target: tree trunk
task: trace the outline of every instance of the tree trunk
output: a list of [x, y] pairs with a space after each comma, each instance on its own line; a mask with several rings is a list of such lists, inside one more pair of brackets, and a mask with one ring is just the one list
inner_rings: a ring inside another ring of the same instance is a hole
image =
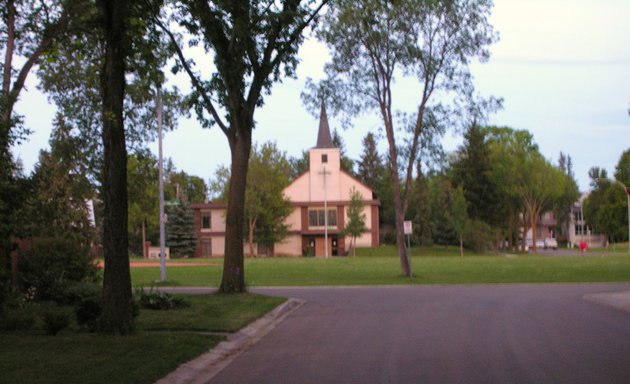
[[537, 247], [536, 243], [537, 239], [537, 214], [536, 212], [533, 208], [530, 213], [530, 218], [532, 233], [532, 248], [534, 253], [537, 253]]
[[462, 257], [464, 256], [463, 243], [463, 237], [460, 233], [459, 235], [459, 239], [460, 251], [460, 257]]
[[238, 293], [245, 292], [244, 271], [243, 236], [245, 194], [248, 164], [251, 147], [251, 130], [245, 124], [234, 119], [232, 123], [240, 125], [232, 128], [237, 132], [230, 141], [231, 152], [232, 156], [230, 183], [226, 216], [226, 231], [224, 264], [222, 282], [218, 290], [222, 293]]
[[[8, 279], [8, 273], [11, 269], [11, 225], [10, 218], [12, 215], [13, 205], [10, 201], [11, 191], [13, 182], [12, 177], [12, 161], [9, 149], [9, 134], [11, 126], [11, 118], [12, 104], [9, 98], [9, 94], [11, 89], [11, 79], [12, 59], [14, 50], [15, 34], [15, 8], [14, 1], [10, 0], [6, 4], [6, 24], [7, 32], [3, 70], [2, 92], [0, 94], [0, 260], [0, 280], [5, 277], [2, 272], [6, 270]], [[5, 282], [0, 282], [0, 289], [4, 289], [2, 285]]]
[[250, 219], [248, 223], [248, 243], [250, 252], [250, 256], [253, 257], [254, 255], [254, 249], [253, 242], [254, 235], [255, 221], [254, 219]]
[[409, 277], [411, 276], [411, 272], [404, 235], [404, 211], [400, 195], [400, 187], [398, 177], [394, 175], [393, 189], [394, 195], [395, 214], [396, 222], [396, 240], [400, 258], [401, 270], [403, 275]]
[[103, 198], [104, 205], [103, 234], [104, 259], [105, 263], [103, 282], [103, 307], [100, 323], [100, 333], [128, 335], [134, 331], [131, 284], [128, 251], [127, 214], [127, 159], [123, 113], [123, 105], [125, 89], [126, 28], [129, 6], [126, 0], [101, 0], [99, 3], [104, 24], [105, 48], [105, 58], [101, 76], [101, 89], [103, 100], [103, 129], [102, 136], [104, 147]]

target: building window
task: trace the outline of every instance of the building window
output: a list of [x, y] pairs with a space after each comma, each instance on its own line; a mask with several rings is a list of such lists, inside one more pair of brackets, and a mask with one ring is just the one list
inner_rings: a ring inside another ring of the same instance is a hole
[[[309, 227], [324, 227], [326, 223], [325, 222], [325, 212], [322, 208], [321, 210], [309, 210]], [[337, 227], [337, 214], [336, 209], [328, 209], [328, 227]]]
[[575, 228], [576, 235], [580, 236], [585, 235], [587, 234], [586, 230], [586, 226], [581, 224], [577, 224]]
[[580, 209], [575, 212], [575, 218], [577, 222], [579, 222], [583, 220], [583, 214], [581, 206]]
[[328, 158], [327, 154], [322, 154], [322, 163], [327, 163]]
[[211, 229], [211, 214], [209, 213], [202, 213], [201, 220], [201, 229]]

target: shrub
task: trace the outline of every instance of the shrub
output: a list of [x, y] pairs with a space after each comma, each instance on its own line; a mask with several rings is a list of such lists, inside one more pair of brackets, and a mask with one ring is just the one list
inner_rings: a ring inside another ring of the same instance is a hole
[[35, 322], [35, 318], [32, 312], [24, 308], [16, 308], [12, 309], [6, 309], [0, 319], [0, 329], [12, 331], [17, 330], [29, 330], [33, 328]]
[[44, 313], [43, 319], [44, 323], [44, 329], [46, 334], [54, 336], [58, 334], [62, 330], [68, 327], [70, 323], [70, 317], [67, 312], [66, 312], [59, 309], [55, 310], [50, 310]]
[[98, 298], [92, 297], [94, 298], [86, 298], [77, 303], [75, 307], [75, 314], [78, 326], [85, 327], [91, 332], [95, 332], [98, 327], [98, 321], [102, 311], [102, 306], [101, 302]]
[[97, 281], [98, 275], [98, 269], [87, 247], [69, 239], [61, 238], [42, 238], [34, 241], [32, 250], [23, 254], [18, 264], [20, 275], [20, 284], [23, 289], [33, 287], [37, 293], [37, 300], [53, 300], [59, 303], [68, 303], [73, 299], [68, 297], [68, 292], [74, 295], [73, 287], [76, 283]]
[[184, 300], [183, 298], [175, 297], [167, 293], [156, 291], [155, 292], [152, 287], [149, 292], [145, 292], [142, 288], [137, 291], [139, 296], [138, 300], [140, 307], [147, 309], [160, 310], [166, 310], [184, 308], [189, 307], [190, 303]]
[[474, 220], [468, 227], [464, 234], [464, 245], [475, 252], [480, 253], [492, 248], [493, 236], [492, 228], [484, 222], [479, 220]]
[[67, 312], [60, 309], [50, 309], [44, 313], [44, 329], [47, 335], [55, 336], [60, 331], [67, 328], [70, 323], [70, 317]]

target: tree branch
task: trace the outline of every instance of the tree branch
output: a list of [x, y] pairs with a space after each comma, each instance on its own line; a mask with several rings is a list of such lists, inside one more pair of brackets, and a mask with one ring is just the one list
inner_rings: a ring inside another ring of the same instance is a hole
[[183, 53], [177, 42], [177, 41], [173, 33], [156, 17], [154, 21], [158, 27], [164, 31], [168, 36], [177, 53], [178, 57], [196, 90], [203, 100], [205, 108], [212, 116], [224, 134], [229, 138], [229, 130], [219, 115], [212, 101], [208, 96], [200, 81], [189, 66]]

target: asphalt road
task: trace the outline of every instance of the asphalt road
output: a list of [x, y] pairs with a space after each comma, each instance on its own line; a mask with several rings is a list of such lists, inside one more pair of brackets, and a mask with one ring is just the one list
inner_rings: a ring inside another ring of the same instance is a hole
[[584, 294], [630, 290], [630, 285], [587, 284], [583, 285], [550, 284], [540, 285], [444, 286], [266, 289], [254, 291], [304, 299], [307, 303], [289, 316], [257, 344], [237, 358], [213, 379], [212, 383], [624, 383], [630, 382], [630, 313], [582, 300]]

